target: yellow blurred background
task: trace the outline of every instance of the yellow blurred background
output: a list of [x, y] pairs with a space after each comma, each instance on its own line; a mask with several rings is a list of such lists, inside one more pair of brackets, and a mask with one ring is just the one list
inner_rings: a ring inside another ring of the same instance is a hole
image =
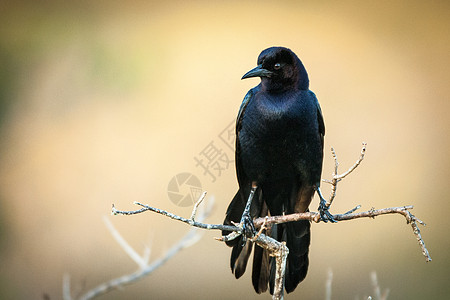
[[[237, 188], [233, 163], [222, 170], [212, 170], [215, 179], [195, 162], [211, 142], [231, 160], [234, 152], [220, 138], [235, 118], [245, 92], [258, 83], [258, 79], [240, 81], [241, 76], [256, 65], [256, 59], [261, 50], [276, 45], [288, 46], [300, 57], [309, 72], [311, 87], [321, 103], [326, 125], [326, 147], [323, 177], [330, 178], [334, 164], [328, 148], [335, 146], [343, 171], [357, 159], [363, 141], [368, 143], [367, 156], [359, 169], [340, 184], [332, 212], [341, 213], [361, 203], [363, 210], [411, 204], [415, 206], [413, 213], [428, 224], [421, 231], [434, 261], [426, 263], [411, 229], [402, 216], [396, 215], [331, 224], [313, 224], [309, 275], [288, 299], [324, 299], [327, 269], [334, 270], [333, 299], [354, 299], [373, 294], [369, 272], [376, 271], [382, 288], [390, 288], [390, 299], [444, 299], [450, 294], [449, 208], [450, 200], [445, 187], [449, 176], [450, 6], [448, 1], [189, 1], [64, 1], [18, 1], [0, 4], [0, 299], [61, 299], [63, 274], [70, 273], [73, 294], [78, 295], [102, 282], [135, 270], [136, 266], [115, 242], [101, 219], [106, 215], [139, 253], [151, 244], [153, 260], [160, 256], [189, 230], [187, 226], [150, 213], [131, 217], [110, 216], [112, 202], [119, 209], [134, 210], [133, 201], [140, 201], [188, 217], [192, 207], [177, 206], [168, 198], [168, 184], [175, 175], [185, 172], [195, 175], [216, 205], [208, 223], [221, 223], [228, 204]], [[143, 281], [108, 294], [98, 299], [270, 299], [269, 295], [258, 296], [253, 290], [248, 271], [241, 280], [235, 280], [229, 269], [229, 248], [213, 239], [220, 232], [207, 232], [198, 243], [183, 251]], [[317, 210], [317, 198], [310, 208]]]

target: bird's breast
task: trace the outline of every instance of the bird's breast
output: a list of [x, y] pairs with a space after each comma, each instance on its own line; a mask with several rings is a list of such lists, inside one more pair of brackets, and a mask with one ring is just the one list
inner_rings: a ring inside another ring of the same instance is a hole
[[269, 140], [280, 141], [284, 140], [288, 137], [292, 138], [296, 137], [300, 138], [310, 132], [317, 132], [317, 118], [316, 109], [313, 109], [312, 102], [303, 91], [298, 91], [294, 93], [288, 93], [277, 95], [257, 94], [254, 100], [250, 103], [243, 120], [243, 125], [248, 132], [253, 132], [253, 139], [265, 141]]
[[241, 157], [244, 169], [252, 177], [274, 177], [279, 178], [297, 173], [303, 164], [303, 160], [309, 150], [309, 145], [318, 135], [316, 110], [312, 110], [306, 98], [294, 93], [289, 95], [275, 96], [269, 97], [256, 95], [255, 100], [248, 104], [242, 122], [242, 127], [238, 136], [241, 149]]

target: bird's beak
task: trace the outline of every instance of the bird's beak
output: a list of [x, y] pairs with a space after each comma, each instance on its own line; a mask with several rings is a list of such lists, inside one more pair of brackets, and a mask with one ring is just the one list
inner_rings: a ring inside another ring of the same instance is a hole
[[258, 66], [246, 73], [241, 79], [244, 79], [254, 77], [268, 77], [270, 78], [273, 74], [274, 73], [266, 69], [262, 68], [262, 65], [258, 65]]

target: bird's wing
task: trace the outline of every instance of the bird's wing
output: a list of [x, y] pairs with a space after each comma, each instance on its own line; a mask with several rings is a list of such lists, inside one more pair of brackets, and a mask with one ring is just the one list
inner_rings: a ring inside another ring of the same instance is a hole
[[237, 177], [239, 185], [246, 182], [246, 177], [243, 171], [242, 167], [242, 163], [240, 159], [240, 150], [239, 133], [241, 129], [242, 125], [242, 121], [245, 113], [246, 108], [249, 102], [253, 99], [254, 95], [258, 90], [259, 86], [249, 90], [243, 100], [239, 110], [236, 122], [236, 144], [235, 157], [236, 169]]
[[236, 135], [237, 135], [241, 128], [242, 119], [246, 108], [248, 104], [253, 97], [254, 93], [255, 94], [257, 87], [254, 88], [249, 90], [243, 100], [240, 107], [237, 118], [236, 123]]
[[[236, 122], [236, 149], [235, 154], [236, 170], [238, 181], [240, 188], [229, 205], [224, 222], [225, 225], [230, 225], [234, 222], [240, 222], [246, 203], [246, 192], [241, 188], [248, 185], [248, 179], [242, 167], [242, 162], [240, 158], [240, 153], [241, 149], [239, 139], [239, 133], [241, 129], [243, 117], [248, 104], [254, 96], [255, 88], [249, 91], [244, 98], [240, 107]], [[230, 260], [230, 265], [233, 273], [235, 274], [236, 278], [239, 278], [245, 271], [248, 259], [253, 247], [253, 243], [243, 243], [241, 236], [239, 238], [226, 242], [227, 245], [233, 247], [233, 248]], [[222, 235], [226, 235], [230, 232], [222, 231]]]
[[[299, 184], [298, 189], [297, 196], [291, 200], [291, 204], [294, 208], [294, 212], [303, 212], [307, 211], [313, 196], [315, 192], [314, 186], [302, 184]], [[309, 91], [309, 94], [316, 107], [317, 122], [318, 130], [317, 134], [319, 135], [320, 141], [320, 148], [316, 150], [321, 152], [317, 158], [318, 160], [320, 156], [320, 171], [322, 168], [322, 163], [324, 143], [325, 127], [322, 112], [318, 101], [315, 95], [312, 91]], [[313, 175], [313, 177], [318, 177], [312, 180], [317, 180], [316, 185], [320, 187], [320, 173]]]
[[323, 149], [325, 131], [325, 127], [322, 113], [320, 105], [315, 94], [311, 91], [309, 91], [309, 92], [315, 101], [317, 109], [317, 116], [319, 133], [321, 136], [322, 143], [322, 147]]

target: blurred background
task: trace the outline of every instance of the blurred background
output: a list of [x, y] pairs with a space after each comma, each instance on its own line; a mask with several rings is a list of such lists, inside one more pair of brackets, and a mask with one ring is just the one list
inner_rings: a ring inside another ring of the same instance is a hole
[[[122, 210], [136, 209], [132, 201], [140, 201], [188, 217], [192, 209], [190, 197], [202, 189], [215, 199], [215, 209], [207, 222], [221, 224], [229, 202], [237, 189], [233, 158], [233, 123], [245, 92], [259, 83], [259, 79], [240, 80], [241, 76], [253, 67], [261, 50], [276, 45], [288, 46], [301, 58], [309, 73], [311, 85], [321, 104], [326, 126], [326, 139], [323, 178], [330, 178], [334, 166], [329, 147], [335, 147], [343, 172], [358, 158], [362, 142], [368, 142], [366, 159], [354, 173], [340, 184], [331, 212], [342, 213], [361, 203], [363, 210], [414, 204], [413, 214], [428, 224], [420, 229], [434, 261], [426, 263], [410, 227], [399, 214], [332, 224], [313, 224], [309, 275], [288, 299], [324, 299], [327, 269], [334, 271], [333, 299], [354, 299], [373, 294], [369, 274], [376, 270], [381, 287], [390, 289], [390, 299], [443, 299], [450, 294], [450, 240], [448, 236], [450, 199], [446, 188], [449, 174], [450, 6], [448, 1], [344, 1], [319, 1], [73, 1], [3, 1], [0, 5], [0, 263], [0, 299], [61, 299], [63, 274], [70, 274], [73, 294], [77, 295], [107, 280], [134, 271], [136, 266], [116, 243], [101, 219], [106, 215], [140, 254], [147, 245], [152, 247], [152, 259], [158, 258], [189, 230], [188, 226], [151, 213], [128, 217], [110, 216], [111, 204]], [[229, 248], [213, 239], [220, 232], [207, 232], [198, 243], [180, 253], [143, 281], [108, 294], [98, 299], [270, 299], [270, 295], [256, 295], [248, 272], [238, 281], [229, 270]], [[311, 207], [315, 211], [319, 202], [316, 198]]]

